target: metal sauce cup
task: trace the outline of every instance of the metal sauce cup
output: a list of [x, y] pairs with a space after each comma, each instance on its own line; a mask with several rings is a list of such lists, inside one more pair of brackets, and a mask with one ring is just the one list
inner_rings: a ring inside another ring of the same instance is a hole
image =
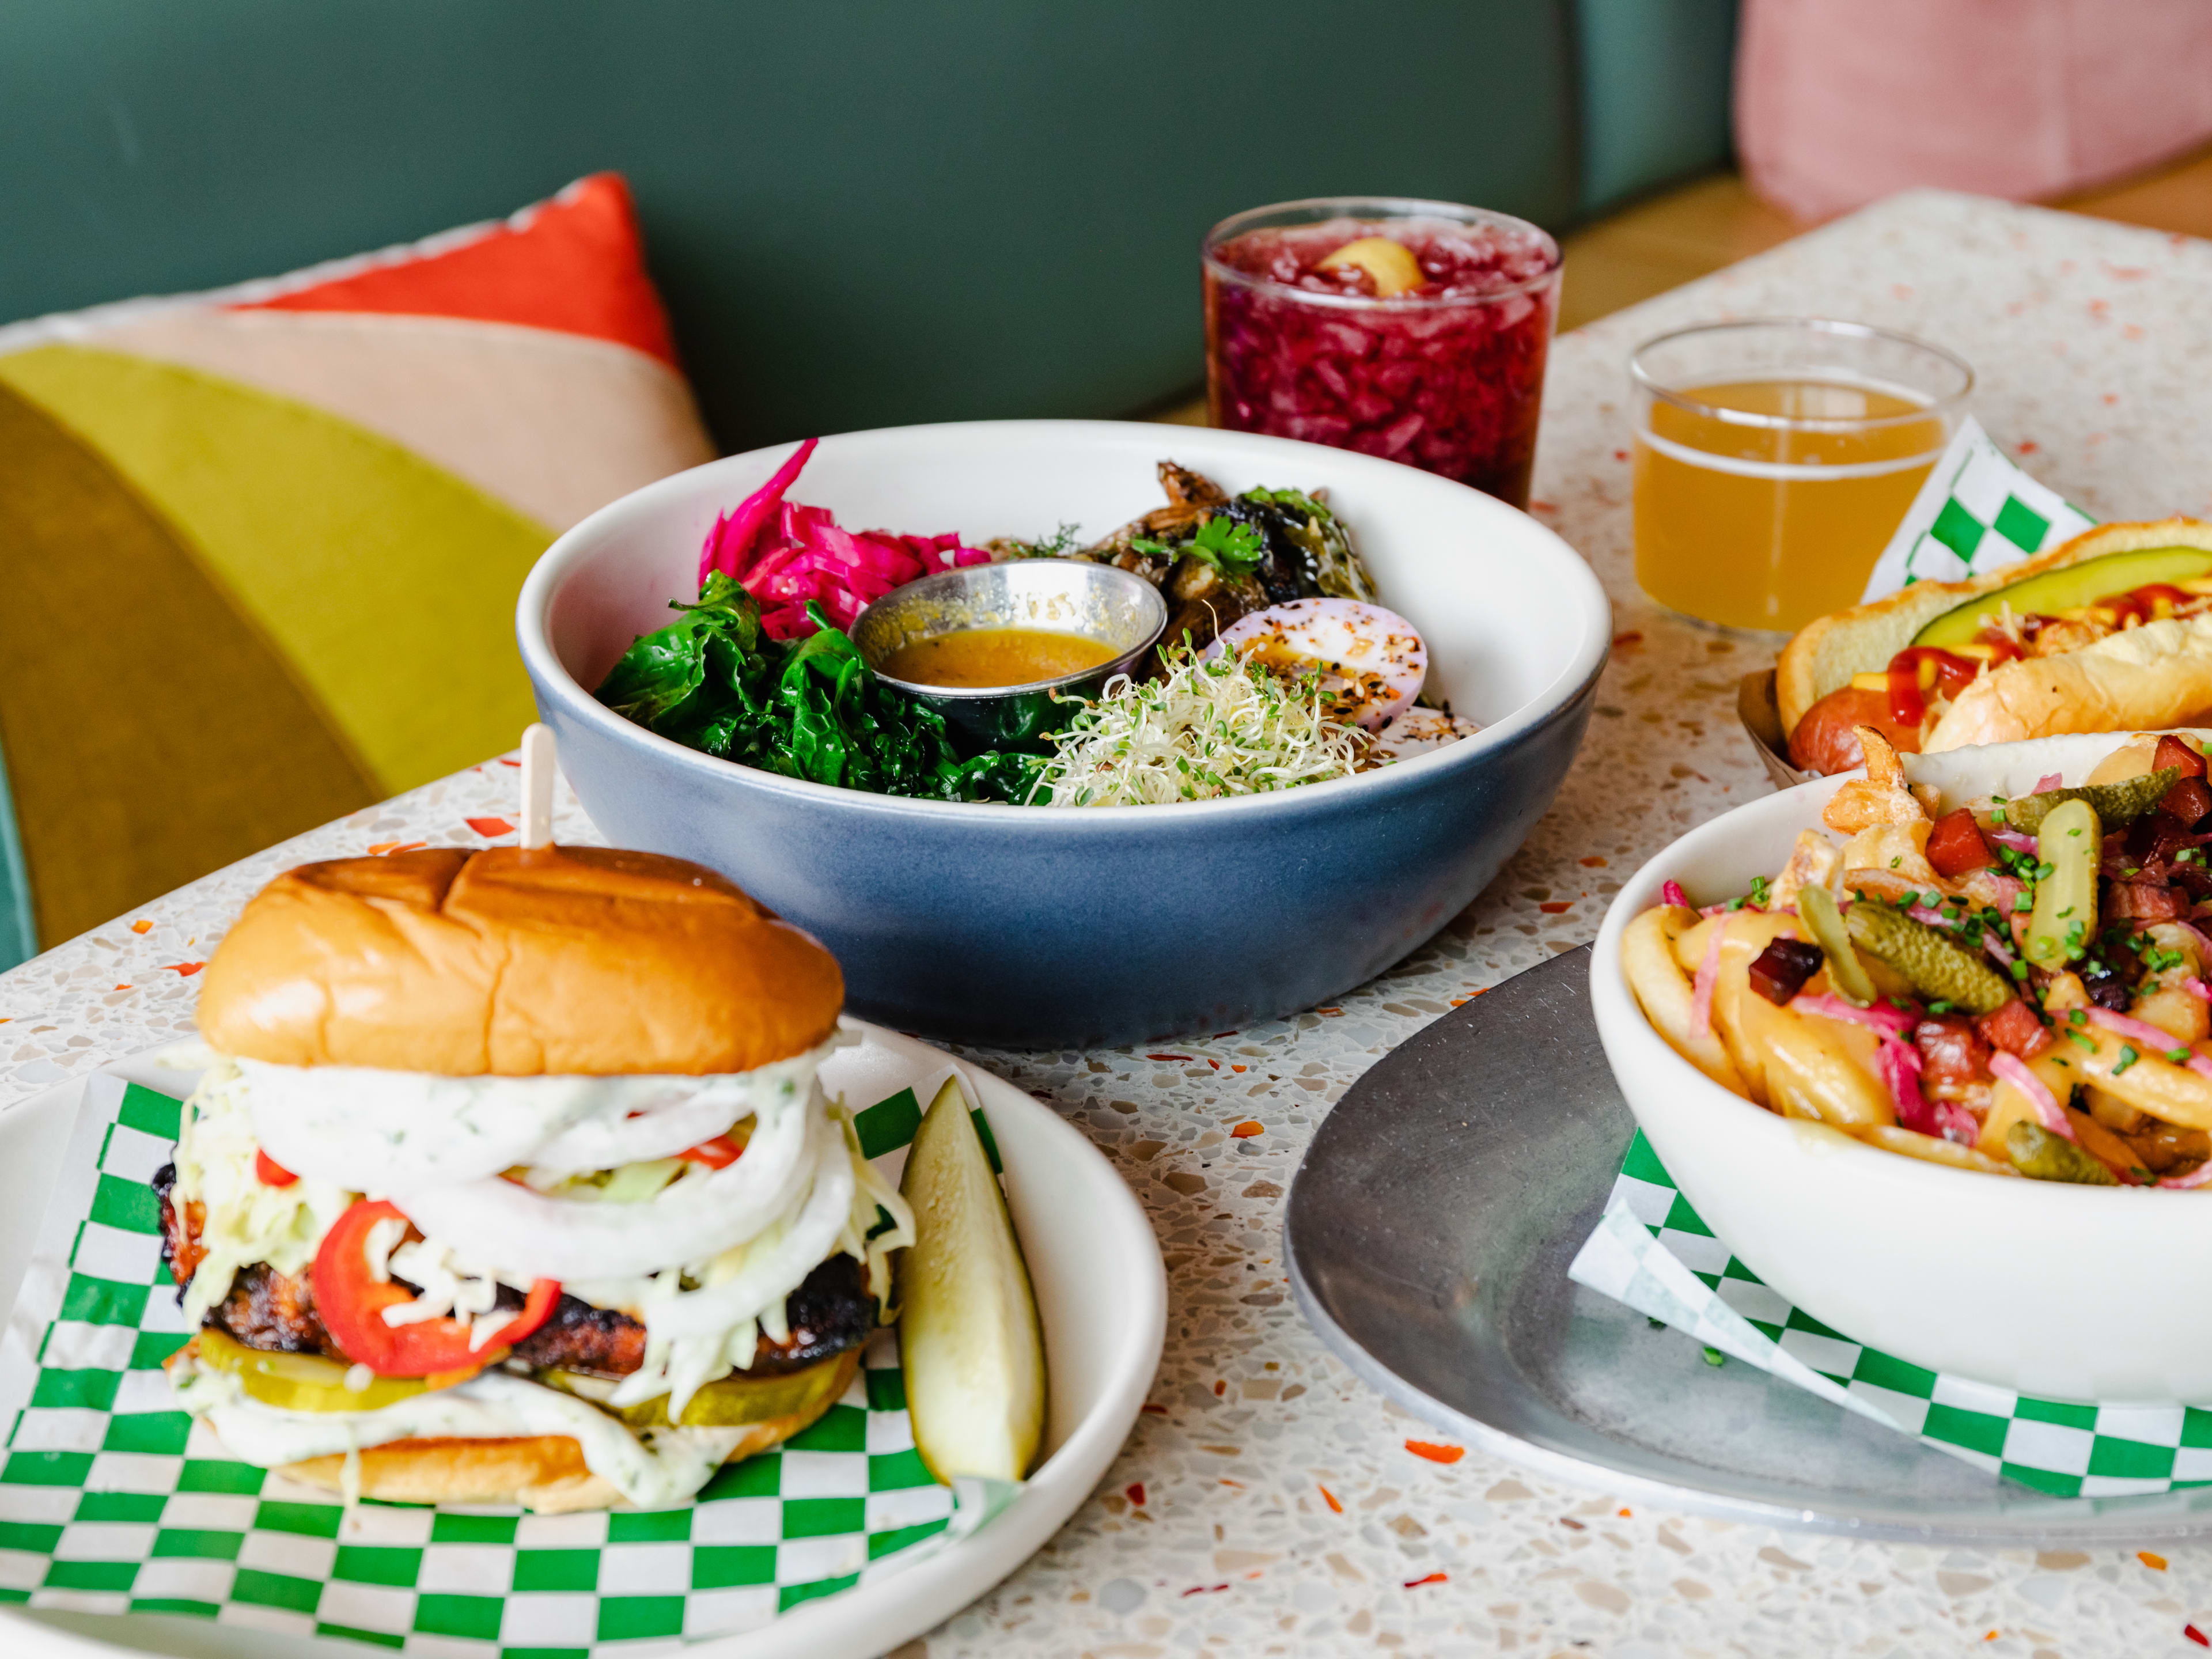
[[[965, 737], [989, 748], [1038, 746], [1040, 737], [1066, 723], [1068, 702], [1094, 696], [1113, 675], [1127, 672], [1158, 639], [1167, 623], [1166, 602], [1151, 583], [1116, 567], [1080, 559], [1037, 558], [963, 568], [917, 580], [882, 597], [862, 611], [849, 631], [855, 646], [879, 678], [940, 714]], [[1078, 635], [1114, 647], [1116, 654], [1106, 662], [1075, 673], [1014, 686], [958, 688], [916, 684], [883, 673], [882, 665], [905, 645], [951, 633], [986, 628], [1024, 628]]]

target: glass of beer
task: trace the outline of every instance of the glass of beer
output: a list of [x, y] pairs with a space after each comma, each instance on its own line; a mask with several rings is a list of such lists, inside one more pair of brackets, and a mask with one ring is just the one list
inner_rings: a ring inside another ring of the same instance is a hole
[[1654, 600], [1690, 617], [1740, 629], [1784, 632], [1859, 602], [1872, 567], [1947, 444], [1974, 380], [1969, 367], [1949, 352], [1893, 331], [1838, 320], [1790, 319], [1719, 323], [1677, 331], [1644, 343], [1629, 359], [1634, 400], [1634, 544], [1638, 582]]

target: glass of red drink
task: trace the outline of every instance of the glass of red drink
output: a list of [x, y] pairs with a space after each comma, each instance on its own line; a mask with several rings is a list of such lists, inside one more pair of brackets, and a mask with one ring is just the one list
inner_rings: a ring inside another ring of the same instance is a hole
[[1558, 310], [1560, 255], [1557, 242], [1539, 227], [1499, 212], [1420, 199], [1316, 198], [1252, 210], [1222, 222], [1206, 238], [1203, 258], [1210, 419], [1215, 426], [1315, 441], [1402, 461], [1477, 487], [1519, 507], [1527, 501], [1547, 353]]

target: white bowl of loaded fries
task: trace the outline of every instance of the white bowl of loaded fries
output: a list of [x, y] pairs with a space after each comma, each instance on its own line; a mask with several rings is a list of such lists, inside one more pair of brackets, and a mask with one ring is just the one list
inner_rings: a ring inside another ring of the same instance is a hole
[[1677, 840], [1628, 881], [1608, 912], [1594, 950], [1591, 997], [1609, 1064], [1645, 1136], [1692, 1206], [1735, 1255], [1786, 1298], [1849, 1337], [1914, 1364], [2047, 1398], [2155, 1403], [2212, 1399], [2212, 1338], [2186, 1311], [2212, 1304], [2212, 801], [2202, 753], [2209, 732], [2073, 735], [1901, 758], [1868, 730], [1869, 771], [1820, 779], [1741, 807]]

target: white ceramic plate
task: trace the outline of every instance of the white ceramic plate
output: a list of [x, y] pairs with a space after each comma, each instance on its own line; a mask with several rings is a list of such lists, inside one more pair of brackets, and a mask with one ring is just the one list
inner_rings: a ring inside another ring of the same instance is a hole
[[[933, 1627], [989, 1589], [1044, 1544], [1092, 1492], [1127, 1437], [1158, 1364], [1164, 1334], [1166, 1276], [1148, 1218], [1110, 1164], [1081, 1133], [1039, 1102], [990, 1073], [953, 1061], [987, 1112], [1004, 1164], [1010, 1205], [1040, 1304], [1050, 1388], [1044, 1460], [1016, 1501], [975, 1533], [896, 1575], [802, 1606], [761, 1629], [692, 1644], [700, 1659], [757, 1659], [803, 1654], [809, 1659], [870, 1659]], [[352, 1641], [290, 1637], [192, 1618], [39, 1613], [0, 1608], [0, 1650], [14, 1659], [140, 1651], [208, 1659], [277, 1659], [311, 1651], [336, 1659], [357, 1659], [374, 1650]], [[0, 1111], [0, 1307], [13, 1307], [84, 1087], [80, 1078]], [[872, 1103], [946, 1067], [943, 1052], [878, 1027], [848, 1020], [865, 1042], [835, 1055], [823, 1072], [824, 1085], [856, 1103]], [[107, 1072], [173, 1092], [179, 1078], [139, 1054], [108, 1066]]]

